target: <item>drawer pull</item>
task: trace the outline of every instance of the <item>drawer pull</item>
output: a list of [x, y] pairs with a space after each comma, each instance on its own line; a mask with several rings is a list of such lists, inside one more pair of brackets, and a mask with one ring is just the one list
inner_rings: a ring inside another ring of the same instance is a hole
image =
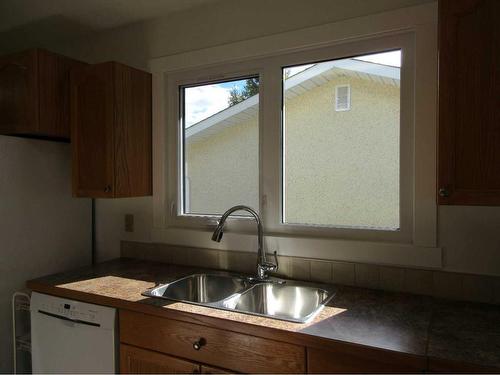
[[199, 350], [203, 347], [202, 346], [206, 345], [206, 340], [204, 338], [200, 338], [199, 340], [193, 343], [193, 348], [198, 351]]

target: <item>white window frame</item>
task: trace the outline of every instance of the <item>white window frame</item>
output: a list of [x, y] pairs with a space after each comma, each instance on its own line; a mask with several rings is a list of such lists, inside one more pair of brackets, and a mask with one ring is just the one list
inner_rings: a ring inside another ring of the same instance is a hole
[[[170, 208], [167, 219], [167, 227], [206, 229], [212, 228], [221, 215], [197, 214], [183, 214], [183, 185], [184, 181], [183, 170], [181, 166], [183, 155], [182, 125], [180, 121], [181, 115], [181, 96], [180, 87], [190, 85], [206, 84], [236, 79], [243, 79], [250, 76], [260, 76], [260, 91], [266, 86], [263, 82], [264, 70], [256, 61], [249, 61], [241, 63], [226, 64], [187, 71], [168, 75], [167, 80], [168, 113], [167, 122], [167, 137], [173, 141], [169, 144], [168, 158], [169, 169], [167, 190], [170, 204]], [[249, 217], [232, 215], [228, 221], [233, 231], [239, 231], [248, 232], [252, 229]], [[259, 91], [259, 124], [262, 124], [262, 101], [265, 96]], [[259, 170], [261, 164], [260, 153], [259, 149]], [[259, 197], [261, 196], [260, 181], [259, 182]], [[259, 128], [259, 148], [261, 138]], [[261, 207], [254, 208], [261, 212]]]
[[[410, 135], [414, 132], [413, 110], [414, 74], [412, 33], [399, 34], [358, 41], [351, 41], [342, 44], [269, 57], [235, 64], [225, 64], [168, 75], [167, 94], [171, 101], [167, 109], [170, 115], [167, 121], [169, 138], [177, 140], [176, 144], [171, 143], [168, 160], [172, 161], [169, 177], [170, 182], [168, 190], [172, 209], [168, 218], [171, 227], [209, 229], [221, 215], [184, 214], [182, 209], [183, 205], [183, 137], [181, 120], [181, 87], [198, 84], [207, 84], [254, 75], [260, 76], [259, 104], [259, 207], [257, 207], [263, 218], [264, 228], [268, 234], [311, 235], [325, 237], [410, 243], [413, 212], [412, 198], [413, 172], [413, 143]], [[291, 224], [282, 222], [282, 182], [281, 152], [276, 152], [282, 145], [281, 123], [282, 83], [282, 69], [287, 66], [298, 65], [395, 50], [401, 48], [402, 60], [407, 61], [401, 66], [400, 151], [400, 230], [392, 230], [350, 227]], [[247, 232], [252, 229], [247, 223], [251, 218], [233, 216], [228, 222], [233, 224], [231, 230]]]
[[[158, 59], [150, 61], [153, 74], [154, 138], [154, 227], [151, 238], [155, 241], [191, 246], [253, 251], [255, 243], [253, 223], [243, 217], [231, 220], [223, 244], [212, 243], [208, 238], [217, 217], [186, 218], [178, 216], [178, 178], [176, 169], [178, 157], [174, 140], [178, 140], [178, 134], [172, 134], [174, 127], [165, 125], [178, 121], [172, 108], [178, 108], [178, 95], [172, 95], [172, 89], [187, 81], [194, 83], [257, 74], [261, 76], [260, 117], [260, 210], [265, 226], [267, 247], [284, 255], [303, 256], [342, 260], [429, 267], [441, 267], [441, 251], [437, 247], [437, 207], [434, 195], [435, 188], [436, 136], [437, 9], [435, 3], [418, 6], [317, 27]], [[411, 133], [410, 137], [401, 136], [402, 149], [409, 151], [400, 165], [412, 174], [401, 187], [401, 193], [410, 195], [401, 216], [401, 231], [392, 233], [376, 230], [360, 230], [349, 228], [330, 228], [284, 224], [280, 223], [280, 148], [276, 147], [281, 135], [281, 127], [264, 125], [280, 123], [281, 107], [273, 104], [281, 101], [281, 67], [288, 65], [300, 65], [323, 59], [328, 60], [397, 48], [404, 48], [401, 95], [409, 101], [400, 115], [413, 123], [411, 128], [400, 129]], [[404, 87], [405, 75], [411, 76], [412, 87]], [[411, 144], [403, 144], [407, 137]]]
[[[282, 212], [281, 182], [282, 176], [281, 158], [280, 154], [281, 136], [274, 127], [263, 126], [265, 144], [263, 146], [265, 160], [272, 160], [273, 168], [267, 163], [263, 165], [263, 176], [269, 180], [267, 184], [270, 188], [264, 189], [263, 194], [267, 197], [268, 209], [264, 212], [265, 216], [266, 229], [272, 233], [350, 239], [408, 243], [412, 242], [413, 208], [412, 190], [413, 182], [413, 143], [412, 134], [414, 130], [414, 82], [413, 33], [396, 33], [396, 34], [348, 42], [325, 48], [308, 50], [280, 56], [275, 58], [280, 70], [284, 66], [308, 64], [317, 61], [324, 61], [399, 49], [401, 49], [404, 62], [401, 67], [400, 150], [400, 229], [396, 231], [389, 230], [347, 227], [330, 227], [315, 225], [294, 224], [281, 222], [281, 217], [277, 217], [276, 212]], [[277, 102], [281, 103], [281, 91], [279, 97], [269, 98], [273, 103]], [[274, 117], [269, 123], [281, 122], [280, 118]]]

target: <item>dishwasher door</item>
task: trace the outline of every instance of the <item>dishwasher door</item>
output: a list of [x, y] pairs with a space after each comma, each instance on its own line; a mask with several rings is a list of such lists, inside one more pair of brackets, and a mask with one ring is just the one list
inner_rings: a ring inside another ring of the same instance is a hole
[[32, 363], [33, 373], [116, 373], [117, 367], [116, 310], [112, 308], [59, 298], [34, 292], [32, 293], [31, 312]]

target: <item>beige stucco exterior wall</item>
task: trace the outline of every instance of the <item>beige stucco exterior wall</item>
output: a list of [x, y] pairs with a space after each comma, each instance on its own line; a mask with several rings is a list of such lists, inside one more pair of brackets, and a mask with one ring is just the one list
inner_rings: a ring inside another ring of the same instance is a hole
[[[285, 218], [287, 222], [298, 223], [353, 226], [399, 227], [399, 88], [362, 79], [340, 78], [316, 88], [285, 103], [285, 145], [286, 149], [285, 170]], [[335, 85], [347, 83], [351, 85], [351, 110], [342, 112], [335, 112]]]
[[[291, 223], [330, 224], [349, 226], [397, 227], [399, 223], [399, 88], [361, 79], [338, 78], [286, 102], [286, 144], [287, 150], [286, 167], [286, 221]], [[190, 210], [196, 213], [220, 213], [233, 205], [243, 203], [258, 208], [258, 127], [256, 118], [225, 129], [201, 141], [189, 142], [186, 148], [186, 154], [190, 184]], [[334, 104], [336, 84], [351, 84], [351, 111], [336, 112]]]
[[186, 174], [189, 179], [189, 212], [203, 214], [222, 213], [229, 208], [238, 204], [244, 204], [259, 210], [258, 197], [259, 176], [258, 171], [259, 138], [257, 121], [257, 117], [228, 128], [199, 142], [188, 142], [186, 146], [186, 159], [187, 169]]

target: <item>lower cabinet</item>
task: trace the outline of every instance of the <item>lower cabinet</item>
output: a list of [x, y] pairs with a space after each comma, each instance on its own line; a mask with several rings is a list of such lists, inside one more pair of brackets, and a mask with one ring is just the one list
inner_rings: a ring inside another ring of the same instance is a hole
[[218, 368], [202, 365], [187, 360], [181, 359], [164, 354], [124, 344], [120, 344], [120, 373], [127, 374], [162, 374], [166, 373], [185, 374], [194, 374], [198, 373], [207, 374], [222, 374], [231, 372]]
[[156, 352], [127, 345], [121, 343], [120, 348], [120, 373], [129, 374], [150, 374], [173, 373], [201, 373], [200, 365], [192, 362]]
[[330, 342], [319, 339], [315, 346], [308, 347], [226, 330], [222, 327], [216, 327], [181, 321], [121, 309], [119, 315], [121, 348], [120, 367], [122, 373], [266, 373], [423, 373], [427, 368], [427, 357], [412, 355], [342, 343]]
[[[183, 369], [192, 373], [194, 368], [205, 373], [219, 373], [224, 372], [219, 368], [224, 368], [231, 372], [252, 373], [306, 373], [305, 356], [305, 347], [297, 345], [201, 325], [163, 318], [146, 314], [124, 310], [120, 310], [120, 340], [123, 347], [127, 349], [121, 359], [122, 372], [135, 372], [146, 373], [156, 369], [161, 372], [179, 372]], [[139, 351], [130, 352], [130, 346]], [[203, 364], [198, 369], [196, 364]]]
[[214, 367], [210, 367], [205, 365], [201, 365], [200, 367], [201, 369], [201, 373], [206, 374], [226, 374], [235, 373], [233, 372], [229, 372], [229, 371]]

